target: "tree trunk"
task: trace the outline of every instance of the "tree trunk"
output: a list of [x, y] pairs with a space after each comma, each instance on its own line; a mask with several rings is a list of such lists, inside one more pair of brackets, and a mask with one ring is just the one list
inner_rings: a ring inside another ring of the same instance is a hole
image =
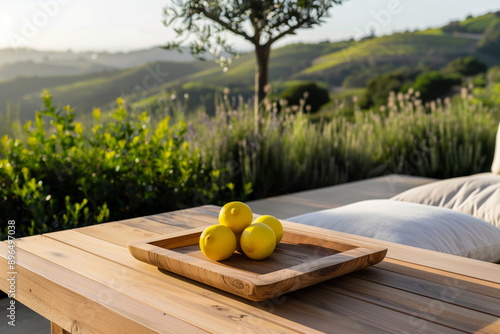
[[268, 83], [269, 60], [270, 52], [270, 46], [256, 46], [256, 60], [255, 83], [255, 91], [257, 99], [257, 104], [260, 104], [266, 95], [265, 91], [265, 87]]
[[268, 83], [269, 62], [270, 50], [270, 46], [264, 45], [266, 46], [256, 46], [256, 59], [255, 82], [255, 94], [254, 117], [254, 128], [256, 135], [258, 131], [259, 111], [259, 107], [266, 95], [265, 88]]

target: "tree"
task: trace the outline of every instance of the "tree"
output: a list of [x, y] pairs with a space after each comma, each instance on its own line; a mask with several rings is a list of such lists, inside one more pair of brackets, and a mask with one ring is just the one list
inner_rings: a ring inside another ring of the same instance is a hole
[[406, 86], [412, 83], [416, 76], [420, 73], [419, 70], [414, 70], [407, 68], [402, 68], [402, 69], [392, 72], [380, 75], [370, 80], [367, 85], [364, 96], [360, 99], [360, 106], [363, 108], [368, 108], [371, 106], [378, 106], [386, 104], [391, 91], [395, 92], [399, 92]]
[[330, 101], [328, 90], [326, 88], [319, 86], [314, 82], [302, 82], [292, 86], [285, 90], [280, 94], [280, 99], [286, 99], [290, 105], [300, 105], [300, 101], [304, 100], [306, 105], [310, 106], [310, 112], [313, 113], [317, 112], [322, 106]]
[[230, 32], [243, 38], [254, 45], [256, 58], [255, 89], [258, 104], [265, 96], [264, 87], [268, 84], [269, 61], [272, 44], [287, 35], [294, 34], [299, 28], [310, 28], [323, 22], [322, 19], [328, 16], [329, 9], [335, 4], [341, 4], [343, 0], [226, 0], [222, 1], [206, 0], [172, 0], [173, 4], [164, 8], [165, 19], [164, 25], [173, 27], [176, 34], [176, 40], [168, 43], [164, 48], [181, 50], [184, 41], [189, 40], [189, 35], [195, 35], [195, 40], [190, 40], [189, 45], [190, 51], [195, 57], [204, 60], [208, 52], [212, 51], [215, 55], [219, 64], [226, 70], [231, 60], [220, 54], [224, 51], [232, 55], [237, 54], [226, 38], [226, 32]]
[[456, 73], [452, 74], [444, 75], [440, 72], [436, 71], [429, 71], [421, 74], [417, 77], [413, 85], [413, 88], [421, 93], [421, 99], [424, 101], [430, 101], [440, 97], [445, 94], [449, 92], [453, 86], [461, 84], [461, 79], [460, 75]]
[[474, 56], [470, 56], [465, 58], [457, 58], [447, 64], [443, 70], [443, 73], [459, 73], [466, 76], [470, 76], [486, 72], [488, 68], [486, 64], [478, 60]]

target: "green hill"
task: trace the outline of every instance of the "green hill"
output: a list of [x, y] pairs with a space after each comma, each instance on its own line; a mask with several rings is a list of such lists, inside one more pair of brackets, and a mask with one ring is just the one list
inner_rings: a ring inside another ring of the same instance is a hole
[[[279, 90], [287, 80], [313, 80], [322, 82], [332, 87], [342, 87], [352, 89], [365, 87], [368, 81], [378, 75], [404, 68], [439, 69], [455, 58], [473, 55], [490, 65], [500, 65], [500, 59], [495, 54], [500, 18], [500, 11], [451, 23], [443, 27], [371, 38], [333, 43], [303, 44], [293, 44], [271, 50], [269, 81]], [[33, 115], [33, 110], [39, 108], [41, 103], [39, 96], [42, 89], [50, 89], [56, 104], [69, 104], [87, 114], [94, 107], [107, 105], [119, 96], [132, 96], [138, 105], [161, 107], [163, 92], [173, 91], [190, 94], [189, 108], [199, 104], [210, 105], [214, 97], [214, 91], [229, 87], [233, 93], [251, 97], [253, 92], [255, 61], [254, 55], [250, 52], [235, 60], [228, 72], [223, 72], [214, 62], [157, 62], [125, 69], [119, 69], [79, 75], [44, 77], [26, 77], [0, 81], [0, 111], [8, 101], [20, 105], [21, 113], [25, 117]], [[155, 79], [154, 71], [168, 74]]]
[[48, 89], [52, 94], [56, 103], [60, 105], [68, 104], [81, 111], [90, 112], [93, 107], [98, 107], [106, 104], [120, 96], [140, 93], [147, 94], [167, 82], [171, 83], [184, 76], [216, 66], [214, 64], [206, 62], [185, 63], [171, 62], [156, 62], [128, 69], [107, 71], [77, 76], [47, 77], [23, 77], [8, 81], [0, 82], [0, 101], [7, 101], [19, 105], [22, 119], [33, 115], [33, 110], [40, 108], [41, 104], [40, 94], [43, 89]]
[[[313, 61], [339, 43], [322, 43], [318, 44], [294, 44], [285, 46], [272, 51], [270, 62], [270, 81], [288, 80], [293, 73], [297, 73], [312, 65]], [[253, 53], [246, 53], [230, 67], [229, 71], [224, 73], [219, 68], [215, 68], [202, 72], [194, 74], [188, 77], [189, 80], [203, 81], [208, 80], [213, 84], [233, 86], [243, 85], [252, 86], [254, 83], [255, 57]]]
[[22, 62], [6, 65], [0, 65], [0, 80], [2, 81], [12, 79], [19, 77], [28, 76], [44, 77], [53, 76], [72, 76], [103, 71], [113, 69], [104, 65], [89, 63], [91, 62], [81, 61], [76, 64], [68, 64], [59, 62], [45, 63], [39, 63], [31, 61], [26, 62]]
[[[447, 32], [440, 28], [429, 29], [410, 33], [401, 33], [375, 38], [369, 38], [356, 42], [352, 41], [333, 43], [307, 44], [295, 44], [272, 50], [270, 65], [270, 82], [282, 82], [288, 80], [317, 80], [327, 83], [331, 86], [364, 87], [369, 79], [377, 75], [403, 67], [416, 67], [439, 68], [455, 58], [462, 56], [474, 55], [491, 65], [499, 64], [500, 60], [481, 53], [477, 51], [477, 46], [483, 32], [497, 23], [500, 18], [495, 12], [474, 18], [469, 18], [458, 23], [464, 26], [461, 32]], [[193, 86], [212, 86], [245, 87], [251, 91], [254, 78], [255, 58], [250, 52], [234, 63], [227, 73], [223, 73], [220, 69], [214, 68], [188, 76], [189, 84], [183, 88], [188, 89]]]
[[477, 41], [462, 37], [456, 37], [452, 36], [420, 33], [406, 33], [404, 34], [397, 34], [366, 40], [355, 44], [347, 48], [321, 57], [317, 59], [312, 66], [305, 69], [298, 74], [300, 76], [327, 70], [334, 67], [353, 61], [358, 61], [363, 59], [384, 58], [389, 61], [399, 58], [403, 58], [411, 61], [415, 58], [422, 59], [460, 55], [468, 51], [472, 51]]
[[442, 28], [443, 31], [449, 33], [461, 33], [480, 34], [484, 33], [486, 29], [500, 22], [500, 11], [495, 13], [489, 13], [481, 16], [475, 17], [469, 17], [462, 21], [455, 21], [451, 22], [447, 25]]

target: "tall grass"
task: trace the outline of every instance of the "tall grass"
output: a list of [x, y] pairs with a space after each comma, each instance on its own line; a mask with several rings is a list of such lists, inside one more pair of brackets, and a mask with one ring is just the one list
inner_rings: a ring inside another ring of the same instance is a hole
[[498, 126], [499, 116], [498, 110], [486, 108], [479, 103], [472, 104], [468, 95], [452, 103], [449, 99], [423, 105], [415, 95], [392, 94], [387, 105], [375, 110], [363, 111], [355, 109], [349, 117], [341, 116], [311, 122], [307, 114], [289, 107], [283, 107], [280, 114], [274, 105], [260, 115], [258, 131], [256, 131], [252, 110], [244, 103], [235, 111], [226, 95], [213, 118], [199, 113], [196, 118], [188, 120], [188, 139], [201, 150], [213, 168], [227, 168], [239, 183], [253, 183], [254, 198], [324, 186], [381, 175], [396, 173], [441, 178], [445, 178], [489, 171], [493, 157], [495, 132]]
[[212, 203], [221, 204], [232, 199], [248, 200], [394, 173], [444, 178], [489, 171], [493, 156], [495, 135], [500, 117], [498, 107], [485, 107], [464, 90], [462, 98], [422, 104], [417, 94], [391, 94], [388, 105], [372, 110], [347, 109], [341, 102], [331, 117], [311, 120], [311, 116], [301, 111], [304, 106], [278, 106], [279, 102], [265, 101], [258, 118], [254, 118], [253, 108], [245, 101], [224, 95], [217, 100], [215, 116], [209, 116], [204, 110], [188, 116], [182, 111], [186, 102], [172, 96], [162, 101], [162, 109], [150, 114], [128, 107], [120, 99], [116, 109], [107, 116], [96, 110], [93, 118], [82, 123], [75, 121], [76, 114], [68, 107], [59, 110], [53, 106], [49, 95], [44, 95], [45, 109], [36, 113], [36, 122], [26, 124], [24, 139], [14, 134], [2, 135], [0, 145], [0, 211], [3, 217], [17, 220], [19, 233], [32, 234]]

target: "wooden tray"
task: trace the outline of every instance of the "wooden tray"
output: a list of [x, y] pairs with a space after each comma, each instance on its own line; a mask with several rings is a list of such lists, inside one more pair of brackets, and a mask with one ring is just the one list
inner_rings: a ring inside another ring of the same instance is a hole
[[268, 299], [364, 268], [382, 261], [387, 252], [387, 248], [361, 246], [353, 242], [346, 243], [345, 238], [335, 238], [335, 232], [308, 226], [300, 228], [293, 224], [283, 222], [285, 232], [282, 240], [269, 258], [259, 261], [252, 260], [237, 252], [225, 261], [217, 262], [205, 257], [199, 247], [199, 238], [204, 228], [198, 228], [129, 243], [128, 248], [132, 255], [139, 260], [254, 301], [260, 301]]

